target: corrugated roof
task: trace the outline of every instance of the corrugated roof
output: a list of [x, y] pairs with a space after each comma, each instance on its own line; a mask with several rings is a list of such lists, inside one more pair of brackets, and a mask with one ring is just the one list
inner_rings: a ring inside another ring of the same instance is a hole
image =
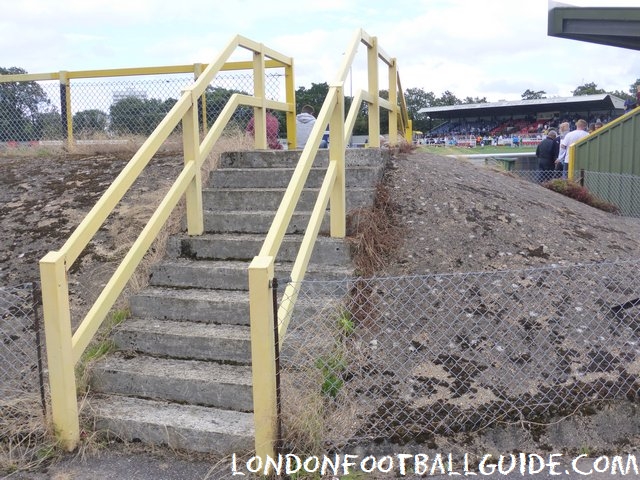
[[617, 111], [621, 114], [624, 109], [624, 101], [618, 97], [608, 94], [591, 95], [564, 97], [555, 97], [529, 100], [503, 101], [484, 103], [429, 107], [420, 109], [418, 113], [427, 114], [437, 114], [436, 118], [443, 118], [477, 116], [537, 113], [553, 111], [569, 111], [573, 112], [592, 111]]

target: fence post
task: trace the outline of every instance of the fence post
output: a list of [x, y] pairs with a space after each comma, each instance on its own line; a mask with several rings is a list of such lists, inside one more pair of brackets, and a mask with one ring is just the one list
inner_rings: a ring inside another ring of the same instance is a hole
[[277, 438], [277, 405], [274, 318], [272, 303], [272, 283], [274, 271], [274, 256], [256, 256], [250, 264], [248, 273], [249, 279], [250, 322], [251, 336], [253, 403], [255, 431], [255, 445], [256, 455], [262, 459], [264, 465], [267, 456], [275, 458], [275, 446]]
[[344, 90], [341, 84], [335, 87], [337, 90], [336, 100], [338, 104], [333, 110], [330, 120], [330, 129], [329, 155], [330, 161], [337, 161], [336, 178], [330, 196], [330, 233], [333, 238], [344, 238], [346, 234], [346, 195], [345, 154], [344, 125]]
[[79, 440], [79, 425], [76, 389], [74, 353], [72, 343], [72, 338], [69, 299], [65, 260], [64, 256], [58, 252], [50, 252], [40, 260], [40, 267], [43, 309], [51, 398], [52, 418], [55, 432], [64, 447], [70, 451], [75, 448]]
[[294, 80], [294, 68], [293, 65], [285, 67], [285, 98], [287, 103], [293, 106], [293, 111], [286, 111], [286, 128], [288, 148], [290, 150], [296, 149], [297, 145], [296, 109], [295, 85]]
[[183, 133], [183, 142], [184, 162], [186, 166], [191, 161], [195, 162], [195, 169], [194, 176], [189, 185], [185, 193], [186, 203], [187, 227], [189, 235], [201, 235], [204, 230], [204, 224], [202, 196], [201, 173], [201, 162], [199, 156], [198, 100], [194, 95], [192, 89], [188, 89], [184, 92], [190, 92], [191, 96], [191, 106], [182, 119]]
[[580, 186], [584, 187], [585, 181], [585, 171], [582, 167], [580, 170], [580, 175], [579, 180]]
[[61, 124], [63, 139], [67, 139], [67, 147], [71, 150], [74, 144], [73, 131], [73, 125], [71, 103], [70, 81], [66, 71], [59, 71], [60, 93], [61, 117]]
[[[200, 118], [200, 122], [203, 134], [206, 135], [208, 131], [207, 113], [206, 102], [206, 89], [202, 95], [200, 99], [200, 106], [199, 110]], [[202, 73], [203, 67], [201, 63], [194, 63], [194, 80], [197, 80]]]
[[391, 104], [392, 108], [388, 113], [388, 120], [389, 144], [394, 146], [398, 144], [398, 86], [397, 63], [396, 59], [394, 58], [391, 65], [388, 68], [388, 80], [389, 82], [388, 99]]
[[376, 148], [380, 147], [380, 121], [379, 100], [380, 94], [379, 90], [378, 63], [378, 46], [377, 37], [371, 37], [372, 44], [368, 49], [367, 55], [368, 73], [368, 91], [373, 99], [373, 103], [369, 105], [368, 112], [368, 124], [369, 136], [368, 138], [369, 146]]
[[264, 107], [265, 93], [265, 64], [263, 52], [254, 52], [253, 57], [254, 97], [261, 99], [261, 107], [254, 107], [254, 127], [255, 149], [265, 149], [268, 147], [267, 134], [266, 108]]

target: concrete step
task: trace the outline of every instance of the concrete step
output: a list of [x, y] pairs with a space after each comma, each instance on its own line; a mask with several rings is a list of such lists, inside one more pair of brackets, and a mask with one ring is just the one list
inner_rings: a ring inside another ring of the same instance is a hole
[[[189, 288], [207, 288], [225, 290], [248, 290], [248, 261], [217, 261], [205, 260], [195, 261], [188, 259], [181, 258], [172, 260], [167, 260], [153, 266], [151, 270], [150, 284], [154, 286]], [[353, 267], [331, 266], [309, 264], [305, 279], [326, 280], [339, 280], [353, 276]], [[275, 276], [279, 278], [289, 278], [293, 263], [275, 263]]]
[[235, 325], [249, 325], [248, 293], [237, 291], [225, 291], [194, 289], [176, 289], [160, 287], [149, 287], [132, 296], [130, 300], [130, 309], [133, 317], [161, 320], [185, 320], [195, 322]]
[[[293, 169], [278, 167], [274, 168], [226, 168], [218, 169], [212, 172], [209, 181], [209, 186], [215, 188], [286, 188], [292, 175]], [[374, 186], [381, 180], [383, 172], [382, 167], [356, 166], [348, 169], [346, 173], [346, 187]], [[311, 168], [304, 188], [319, 188], [326, 173], [326, 169], [318, 168]]]
[[[271, 226], [275, 216], [276, 211], [214, 211], [208, 210], [204, 212], [204, 227], [206, 232], [217, 233], [259, 233], [266, 234]], [[292, 216], [286, 231], [287, 234], [301, 234], [305, 232], [310, 218], [311, 212], [295, 212]], [[329, 212], [326, 212], [320, 230], [320, 234], [328, 235], [330, 227]]]
[[[203, 189], [203, 204], [205, 210], [263, 210], [276, 211], [280, 204], [285, 190], [284, 188], [266, 188], [262, 189], [248, 188], [233, 188], [225, 189], [220, 188], [216, 189]], [[357, 208], [372, 205], [375, 197], [375, 188], [364, 188], [354, 187], [346, 190], [347, 211]], [[298, 211], [312, 211], [318, 196], [318, 189], [307, 189], [302, 192], [297, 207]]]
[[[236, 168], [254, 168], [295, 167], [299, 160], [302, 150], [289, 150], [285, 151], [250, 151], [226, 152], [222, 154], [219, 163], [219, 168], [231, 167]], [[347, 149], [345, 156], [346, 166], [382, 166], [390, 157], [390, 152], [376, 149]], [[321, 167], [326, 168], [329, 161], [329, 151], [326, 149], [322, 149], [317, 152], [313, 165], [316, 167]]]
[[113, 330], [112, 338], [118, 349], [158, 356], [165, 356], [174, 358], [208, 360], [248, 365], [251, 363], [250, 330], [248, 326], [234, 325], [220, 325], [195, 322], [168, 320], [154, 320], [135, 318], [129, 318]]
[[243, 365], [226, 365], [214, 362], [153, 357], [144, 355], [128, 357], [122, 354], [113, 354], [105, 357], [92, 365], [91, 385], [93, 392], [124, 395], [186, 403], [247, 412], [252, 411], [251, 367]]
[[254, 447], [254, 433], [253, 414], [193, 405], [179, 404], [168, 402], [113, 395], [91, 396], [88, 401], [87, 410], [91, 415], [98, 430], [110, 432], [127, 441], [141, 441], [148, 444], [167, 445], [174, 449], [211, 453], [224, 455], [243, 452], [248, 454]]
[[[182, 257], [191, 259], [228, 260], [250, 260], [259, 253], [265, 239], [264, 234], [217, 234], [209, 233], [198, 236], [178, 235], [170, 237], [167, 247], [167, 253], [169, 257], [174, 258]], [[345, 240], [323, 236], [318, 238], [311, 257], [311, 263], [330, 265], [351, 265], [349, 246]], [[283, 262], [291, 262], [296, 259], [302, 239], [302, 235], [285, 235], [276, 260]]]

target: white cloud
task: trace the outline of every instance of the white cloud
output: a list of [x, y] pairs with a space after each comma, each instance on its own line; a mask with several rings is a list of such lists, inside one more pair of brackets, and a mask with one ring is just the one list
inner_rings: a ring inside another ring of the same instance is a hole
[[[397, 59], [404, 88], [421, 88], [439, 95], [447, 89], [459, 97], [486, 97], [491, 101], [503, 98], [516, 99], [527, 88], [546, 91], [548, 95], [567, 95], [582, 83], [595, 82], [601, 89], [626, 91], [640, 75], [639, 52], [549, 37], [547, 33], [548, 0], [494, 0], [490, 2], [470, 2], [466, 0], [397, 0], [391, 4], [358, 0], [326, 0], [322, 2], [241, 0], [217, 2], [206, 0], [183, 0], [177, 3], [166, 0], [59, 0], [24, 0], [5, 10], [0, 21], [0, 49], [3, 53], [0, 67], [18, 66], [33, 72], [179, 64], [211, 61], [235, 34], [240, 34], [295, 58], [297, 86], [333, 81], [355, 29], [361, 28], [377, 37], [383, 49]], [[573, 5], [640, 6], [640, 0], [565, 0]], [[352, 72], [354, 89], [366, 85], [362, 47]], [[386, 75], [381, 73], [381, 88], [387, 83]]]

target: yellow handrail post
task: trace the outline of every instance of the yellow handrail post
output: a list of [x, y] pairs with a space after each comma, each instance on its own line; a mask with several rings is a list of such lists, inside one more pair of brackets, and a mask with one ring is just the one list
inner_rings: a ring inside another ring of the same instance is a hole
[[[201, 103], [201, 120], [200, 118], [201, 124], [202, 132], [205, 136], [208, 131], [207, 113], [206, 104], [206, 90], [204, 91], [200, 99]], [[197, 80], [202, 73], [203, 67], [202, 63], [194, 63], [194, 80]]]
[[202, 196], [201, 173], [199, 153], [199, 142], [198, 115], [197, 109], [198, 99], [191, 89], [191, 106], [182, 119], [183, 133], [183, 140], [184, 162], [186, 165], [193, 160], [197, 166], [194, 176], [185, 193], [186, 203], [187, 225], [189, 235], [201, 235], [204, 230], [204, 222]]
[[66, 275], [65, 257], [59, 252], [50, 252], [41, 259], [39, 264], [42, 283], [42, 297], [51, 399], [51, 406], [53, 422], [57, 435], [65, 449], [71, 451], [76, 447], [79, 440], [79, 425], [75, 375], [75, 363], [73, 357], [71, 325], [68, 286]]
[[71, 151], [74, 145], [72, 112], [71, 105], [71, 97], [70, 80], [68, 77], [68, 72], [64, 71], [60, 71], [59, 74], [61, 109], [61, 115], [63, 123], [63, 132], [67, 140], [67, 146]]
[[397, 145], [398, 141], [398, 96], [397, 73], [397, 63], [395, 57], [388, 69], [388, 77], [389, 87], [388, 91], [389, 97], [389, 101], [392, 107], [388, 115], [389, 144], [393, 146]]
[[295, 85], [294, 80], [294, 67], [293, 64], [285, 67], [285, 102], [293, 106], [293, 111], [286, 111], [286, 120], [287, 142], [289, 150], [295, 149], [297, 145], [296, 111]]
[[330, 201], [330, 236], [337, 238], [344, 238], [346, 234], [346, 202], [345, 159], [344, 116], [344, 90], [342, 84], [335, 87], [337, 91], [336, 100], [337, 104], [332, 113], [329, 124], [330, 128], [329, 157], [331, 161], [337, 162], [336, 178], [331, 192]]
[[369, 142], [369, 146], [376, 148], [380, 146], [380, 117], [379, 94], [378, 61], [378, 44], [377, 37], [371, 37], [371, 46], [367, 49], [368, 77], [368, 90], [372, 97], [372, 102], [369, 106], [368, 113]]
[[265, 93], [265, 74], [264, 55], [262, 51], [260, 52], [254, 52], [253, 58], [254, 72], [254, 96], [262, 101], [260, 107], [254, 107], [254, 123], [255, 149], [266, 149], [268, 144], [267, 139], [266, 108], [264, 107]]
[[277, 409], [276, 386], [275, 351], [274, 317], [272, 297], [272, 284], [274, 272], [274, 256], [255, 256], [248, 269], [249, 283], [250, 320], [252, 361], [253, 403], [254, 408], [255, 442], [256, 455], [261, 458], [264, 465], [267, 455], [274, 459], [277, 428]]

